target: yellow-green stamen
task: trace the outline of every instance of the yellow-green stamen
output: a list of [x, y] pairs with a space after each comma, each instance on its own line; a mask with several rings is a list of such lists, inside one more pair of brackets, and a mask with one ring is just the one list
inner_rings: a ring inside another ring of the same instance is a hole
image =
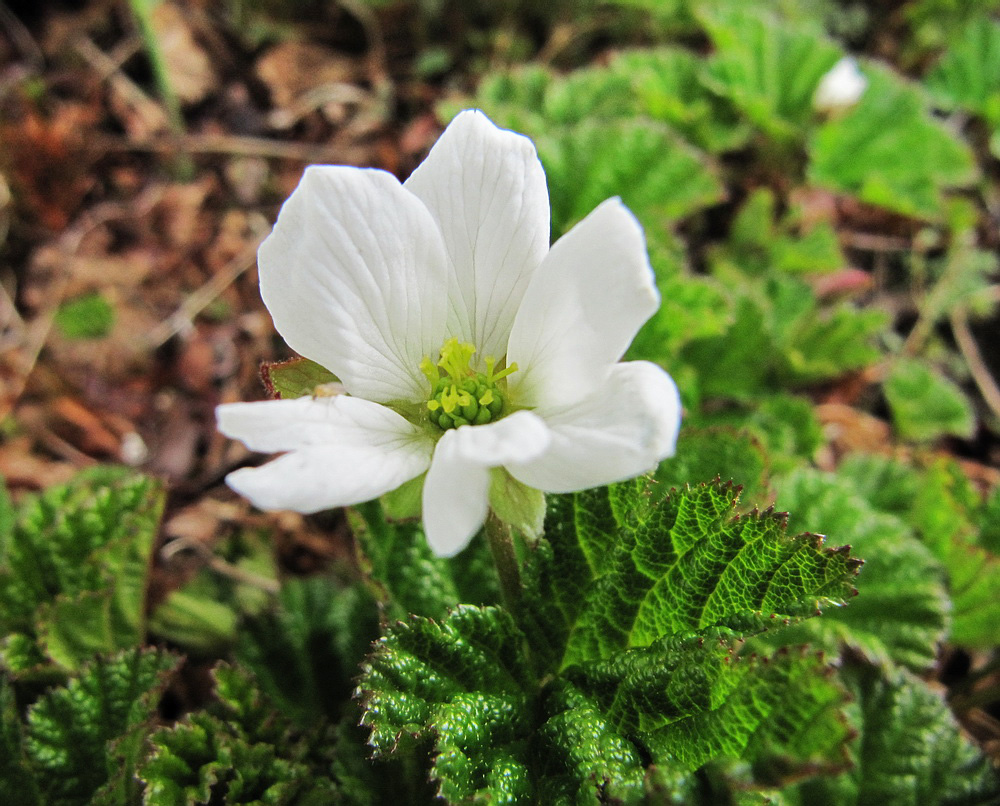
[[474, 370], [471, 366], [471, 360], [477, 349], [470, 343], [461, 343], [455, 338], [449, 338], [442, 347], [439, 360], [436, 364], [426, 355], [420, 364], [420, 370], [430, 381], [431, 395], [426, 404], [430, 421], [443, 430], [471, 424], [480, 425], [495, 421], [504, 415], [504, 394], [496, 383], [518, 370], [515, 363], [499, 372], [495, 372], [496, 361], [491, 356], [485, 359], [487, 370], [485, 374]]

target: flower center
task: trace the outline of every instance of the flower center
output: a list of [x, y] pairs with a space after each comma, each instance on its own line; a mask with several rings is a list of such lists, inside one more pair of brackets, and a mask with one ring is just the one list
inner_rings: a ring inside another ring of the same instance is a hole
[[469, 363], [477, 348], [470, 343], [461, 343], [455, 338], [449, 338], [440, 350], [440, 358], [436, 364], [426, 355], [420, 364], [420, 368], [430, 382], [431, 394], [426, 404], [430, 421], [443, 430], [465, 425], [482, 425], [499, 419], [504, 415], [505, 405], [504, 393], [496, 383], [518, 370], [516, 363], [499, 372], [495, 372], [495, 358], [485, 357], [487, 373], [476, 372]]

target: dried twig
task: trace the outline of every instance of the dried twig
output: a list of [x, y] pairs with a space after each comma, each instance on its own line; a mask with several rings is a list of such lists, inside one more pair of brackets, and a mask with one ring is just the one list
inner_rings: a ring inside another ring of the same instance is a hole
[[252, 220], [253, 235], [244, 248], [207, 282], [187, 297], [178, 309], [150, 333], [150, 348], [156, 349], [175, 335], [190, 328], [195, 317], [214, 300], [245, 271], [255, 264], [257, 248], [270, 229], [266, 221], [262, 216], [254, 216]]
[[951, 312], [950, 321], [955, 340], [969, 368], [971, 374], [985, 401], [996, 417], [1000, 418], [1000, 390], [980, 351], [969, 326], [967, 310], [963, 307], [959, 306]]
[[186, 550], [191, 550], [202, 559], [212, 571], [241, 584], [245, 584], [273, 595], [280, 593], [280, 585], [279, 581], [252, 572], [229, 563], [217, 555], [208, 547], [200, 541], [183, 537], [178, 537], [164, 545], [160, 552], [162, 559], [168, 560], [177, 553]]
[[178, 137], [162, 137], [154, 139], [140, 140], [111, 136], [96, 136], [88, 139], [88, 145], [102, 152], [124, 151], [151, 152], [169, 155], [180, 153], [197, 154], [221, 154], [237, 156], [254, 156], [293, 160], [305, 163], [335, 162], [343, 155], [341, 150], [332, 146], [285, 141], [256, 137], [215, 134], [188, 134]]

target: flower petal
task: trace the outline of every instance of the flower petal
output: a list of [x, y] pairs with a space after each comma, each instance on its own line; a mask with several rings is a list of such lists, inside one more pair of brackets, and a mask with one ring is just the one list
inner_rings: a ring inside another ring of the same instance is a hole
[[393, 489], [423, 472], [429, 465], [432, 443], [418, 428], [387, 407], [359, 398], [339, 396], [330, 398], [311, 398], [230, 404], [217, 407], [218, 430], [230, 437], [240, 439], [250, 449], [263, 452], [293, 451], [264, 466], [239, 470], [227, 476], [227, 484], [262, 509], [288, 509], [306, 513], [368, 501]]
[[531, 412], [519, 411], [495, 423], [479, 426], [466, 426], [446, 431], [438, 443], [423, 487], [423, 522], [429, 546], [439, 556], [452, 556], [463, 549], [483, 523], [487, 515], [491, 468], [502, 466], [515, 466], [532, 460], [544, 453], [550, 442], [550, 434], [544, 422]]
[[258, 508], [268, 510], [291, 510], [306, 514], [367, 501], [389, 492], [424, 472], [429, 462], [430, 444], [410, 441], [393, 446], [359, 447], [315, 446], [294, 450], [258, 468], [245, 468], [229, 474], [225, 480], [233, 490], [247, 498]]
[[482, 111], [466, 110], [455, 117], [425, 159], [404, 185], [424, 202], [440, 228], [455, 272], [449, 295], [449, 334], [477, 345], [479, 358], [491, 355], [498, 359], [505, 354], [510, 330], [529, 279], [548, 251], [550, 233], [549, 202], [544, 173], [531, 140], [495, 126]]
[[530, 283], [514, 322], [507, 354], [508, 364], [515, 361], [521, 369], [509, 377], [509, 388], [518, 405], [543, 407], [567, 405], [581, 400], [602, 386], [611, 366], [620, 359], [643, 323], [656, 311], [659, 301], [640, 223], [616, 197], [601, 204], [554, 245]]
[[425, 399], [428, 383], [418, 368], [423, 355], [436, 356], [445, 337], [447, 310], [446, 289], [451, 270], [438, 227], [424, 205], [387, 172], [339, 166], [311, 166], [282, 208], [272, 233], [261, 246], [258, 254], [261, 294], [280, 334], [293, 349], [334, 372], [351, 394], [379, 402]]
[[423, 436], [419, 429], [396, 412], [382, 405], [361, 398], [340, 395], [332, 397], [302, 397], [294, 399], [226, 404], [216, 407], [217, 427], [226, 436], [240, 440], [251, 450], [266, 453], [321, 446], [354, 448], [408, 441]]
[[618, 364], [611, 369], [606, 386], [583, 401], [549, 413], [545, 420], [552, 433], [552, 445], [546, 453], [534, 461], [508, 467], [509, 471], [518, 481], [546, 492], [567, 492], [599, 486], [633, 477], [654, 468], [658, 462], [674, 453], [680, 421], [680, 401], [676, 386], [668, 374], [654, 363], [638, 361]]

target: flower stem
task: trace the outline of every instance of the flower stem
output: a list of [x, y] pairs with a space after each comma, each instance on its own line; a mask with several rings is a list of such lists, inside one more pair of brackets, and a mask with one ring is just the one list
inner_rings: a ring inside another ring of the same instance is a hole
[[488, 514], [485, 526], [486, 536], [498, 575], [503, 603], [509, 611], [515, 610], [519, 603], [521, 592], [521, 582], [519, 566], [515, 550], [510, 526], [495, 515], [492, 510]]

